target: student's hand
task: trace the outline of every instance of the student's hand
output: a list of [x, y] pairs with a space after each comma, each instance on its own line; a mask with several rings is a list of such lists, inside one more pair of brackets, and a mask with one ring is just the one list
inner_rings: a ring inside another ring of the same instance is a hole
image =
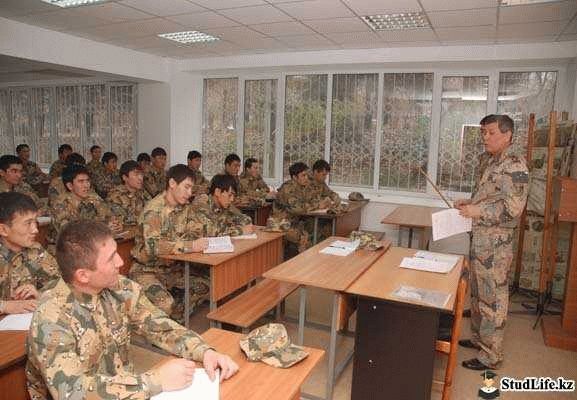
[[323, 209], [328, 208], [332, 205], [332, 201], [330, 198], [326, 197], [321, 201], [319, 205], [319, 209]]
[[184, 389], [192, 383], [196, 366], [194, 362], [186, 359], [171, 359], [154, 368], [154, 371], [159, 378], [163, 391], [172, 391]]
[[108, 223], [108, 227], [110, 228], [113, 233], [119, 233], [122, 231], [123, 227], [122, 223], [116, 218], [112, 218]]
[[40, 296], [38, 296], [38, 292], [34, 286], [34, 285], [30, 284], [26, 284], [16, 288], [13, 295], [13, 299], [16, 300], [36, 299]]
[[201, 252], [205, 250], [208, 246], [208, 239], [206, 238], [200, 238], [198, 239], [193, 241], [192, 244], [191, 248], [191, 252]]
[[228, 356], [223, 354], [218, 353], [213, 350], [208, 350], [204, 353], [203, 360], [203, 365], [211, 381], [215, 380], [215, 371], [218, 367], [220, 370], [220, 381], [228, 379], [234, 375], [239, 369], [238, 365]]
[[472, 203], [470, 199], [457, 199], [459, 200], [455, 200], [454, 203], [453, 202], [455, 208], [460, 209], [464, 206]]
[[459, 210], [460, 210], [459, 214], [464, 217], [475, 219], [477, 219], [481, 217], [481, 210], [479, 206], [477, 205], [472, 205], [468, 204], [470, 205], [465, 205], [460, 207]]
[[243, 234], [251, 234], [255, 232], [256, 231], [256, 227], [252, 224], [250, 224], [242, 227], [242, 230]]
[[36, 308], [37, 304], [36, 300], [15, 300], [11, 301], [5, 301], [4, 314], [16, 314], [33, 312]]

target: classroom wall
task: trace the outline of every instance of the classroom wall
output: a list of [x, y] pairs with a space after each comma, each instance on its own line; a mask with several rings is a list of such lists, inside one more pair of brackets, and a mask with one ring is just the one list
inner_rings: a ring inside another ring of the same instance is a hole
[[153, 148], [159, 146], [165, 148], [168, 154], [168, 163], [172, 163], [171, 150], [171, 85], [167, 83], [149, 83], [138, 85], [138, 124], [137, 153], [144, 152], [150, 153]]

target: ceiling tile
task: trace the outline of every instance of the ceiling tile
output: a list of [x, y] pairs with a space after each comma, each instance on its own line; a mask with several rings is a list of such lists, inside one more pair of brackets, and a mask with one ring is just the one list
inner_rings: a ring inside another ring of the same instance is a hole
[[154, 35], [162, 33], [168, 33], [182, 31], [183, 27], [180, 25], [162, 18], [153, 18], [153, 19], [117, 24], [112, 24], [101, 28], [104, 28], [112, 34], [114, 34], [113, 38], [134, 37], [138, 37]]
[[577, 1], [573, 0], [544, 4], [527, 5], [504, 7], [500, 7], [499, 18], [499, 23], [502, 24], [525, 23], [532, 22], [551, 21], [566, 20], [571, 19], [577, 12]]
[[564, 34], [559, 37], [559, 40], [562, 41], [577, 41], [577, 33], [572, 33], [574, 34]]
[[118, 3], [129, 6], [148, 13], [158, 16], [165, 16], [188, 13], [207, 11], [204, 7], [194, 4], [186, 0], [164, 0], [160, 1], [156, 0], [123, 0]]
[[450, 11], [430, 12], [427, 14], [431, 23], [433, 28], [442, 27], [462, 27], [484, 25], [495, 25], [497, 22], [497, 8], [487, 8], [483, 9]]
[[350, 17], [355, 16], [352, 12], [338, 0], [315, 0], [313, 1], [298, 2], [292, 3], [278, 4], [276, 7], [283, 10], [287, 13], [296, 18], [302, 20], [325, 19], [329, 18]]
[[577, 33], [577, 18], [574, 18], [565, 28], [563, 32], [563, 34], [573, 34]]
[[137, 20], [146, 19], [153, 17], [152, 15], [136, 9], [116, 3], [110, 3], [98, 4], [87, 7], [80, 7], [73, 10], [77, 11], [80, 14], [90, 17], [94, 17], [102, 19], [112, 23]]
[[105, 42], [114, 39], [123, 37], [110, 29], [108, 24], [103, 26], [90, 28], [84, 27], [63, 31], [64, 33], [83, 38], [89, 39], [95, 41], [101, 41]]
[[155, 48], [166, 47], [167, 43], [167, 40], [154, 35], [150, 36], [134, 38], [119, 38], [108, 41], [107, 43], [113, 45], [121, 47], [125, 47], [138, 50], [138, 49]]
[[9, 17], [19, 15], [23, 15], [42, 12], [46, 12], [55, 11], [61, 9], [60, 7], [52, 5], [42, 2], [38, 0], [0, 0], [0, 16], [5, 17]]
[[502, 39], [513, 38], [520, 38], [535, 37], [553, 35], [557, 35], [561, 33], [567, 22], [557, 21], [552, 21], [550, 22], [531, 23], [523, 24], [513, 24], [499, 25], [498, 32], [498, 38]]
[[380, 31], [376, 33], [383, 40], [389, 42], [395, 42], [418, 41], [436, 41], [437, 38], [434, 32], [431, 28], [418, 28], [420, 29], [402, 30], [398, 30]]
[[352, 18], [342, 18], [326, 19], [305, 21], [306, 26], [307, 25], [316, 31], [322, 33], [338, 33], [353, 32], [372, 31], [360, 18], [356, 17]]
[[310, 46], [329, 46], [335, 44], [321, 35], [296, 35], [294, 36], [286, 36], [279, 39], [281, 41], [292, 47], [299, 48], [310, 48]]
[[237, 8], [233, 9], [221, 10], [220, 13], [231, 19], [247, 25], [262, 23], [269, 23], [276, 22], [291, 21], [292, 18], [278, 9], [270, 5], [266, 5], [264, 6], [258, 6]]
[[364, 43], [368, 45], [370, 43], [377, 43], [381, 44], [385, 41], [373, 32], [350, 32], [348, 33], [338, 33], [328, 34], [327, 37], [336, 43], [341, 45], [348, 44], [358, 44], [360, 45]]
[[443, 40], [440, 45], [447, 46], [458, 46], [481, 45], [491, 45], [495, 43], [495, 39], [474, 39], [470, 40]]
[[205, 29], [204, 32], [214, 35], [224, 40], [227, 40], [232, 42], [236, 39], [257, 39], [264, 38], [264, 35], [249, 28], [244, 26], [235, 27], [213, 28]]
[[86, 28], [105, 25], [108, 21], [101, 19], [80, 14], [77, 9], [60, 9], [60, 10], [47, 13], [35, 14], [31, 14], [23, 16], [15, 16], [11, 18], [24, 23], [33, 25], [48, 29], [61, 31], [79, 28]]
[[253, 29], [269, 36], [281, 36], [296, 35], [313, 34], [314, 32], [308, 27], [299, 22], [282, 22], [278, 23], [264, 24], [253, 25], [249, 26]]
[[190, 28], [194, 30], [210, 28], [214, 28], [234, 26], [239, 26], [238, 22], [229, 19], [212, 11], [198, 13], [186, 14], [165, 17], [169, 20]]
[[394, 13], [413, 12], [423, 11], [417, 0], [389, 0], [385, 1], [381, 0], [343, 0], [353, 11], [359, 15], [390, 14]]
[[261, 38], [254, 39], [242, 38], [238, 38], [231, 43], [238, 44], [240, 48], [251, 49], [269, 49], [288, 48], [288, 46], [284, 43], [272, 38], [266, 38]]
[[387, 46], [392, 48], [397, 47], [424, 47], [439, 46], [440, 42], [436, 40], [432, 41], [405, 41], [385, 42]]
[[497, 38], [496, 43], [500, 44], [504, 44], [527, 43], [531, 43], [546, 42], [544, 43], [554, 42], [557, 36], [558, 35], [548, 35], [544, 36], [537, 36], [521, 38], [517, 37], [518, 38]]
[[492, 39], [494, 39], [496, 34], [496, 27], [493, 25], [488, 25], [486, 26], [458, 27], [456, 28], [444, 28], [434, 29], [437, 35], [441, 41], [462, 40]]
[[426, 11], [458, 10], [467, 9], [474, 9], [496, 7], [498, 6], [498, 0], [420, 0], [423, 7]]
[[243, 7], [259, 5], [265, 5], [268, 3], [263, 0], [190, 0], [198, 5], [202, 6], [209, 9], [216, 10]]

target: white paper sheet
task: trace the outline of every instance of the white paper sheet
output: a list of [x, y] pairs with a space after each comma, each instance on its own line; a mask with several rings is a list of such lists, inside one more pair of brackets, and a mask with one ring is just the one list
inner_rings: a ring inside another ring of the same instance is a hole
[[21, 314], [14, 314], [6, 315], [0, 322], [0, 331], [12, 330], [25, 331], [29, 330], [33, 314], [34, 313], [25, 313]]
[[328, 246], [321, 250], [320, 249], [320, 253], [341, 256], [346, 256], [354, 252], [358, 247], [360, 243], [360, 240], [350, 241], [342, 241], [338, 240], [333, 242]]
[[456, 264], [456, 261], [453, 262], [449, 261], [437, 261], [429, 259], [420, 258], [414, 257], [404, 257], [399, 267], [403, 268], [412, 269], [422, 271], [440, 273], [447, 273], [451, 271]]
[[212, 400], [219, 400], [219, 373], [218, 369], [214, 382], [210, 380], [206, 372], [203, 368], [196, 368], [192, 384], [186, 388], [178, 391], [164, 392], [150, 398], [153, 400], [189, 400], [193, 399]]
[[232, 239], [249, 240], [257, 239], [258, 237], [256, 233], [251, 233], [253, 234], [246, 234], [232, 237]]
[[452, 263], [458, 262], [461, 256], [457, 255], [440, 253], [433, 252], [421, 250], [415, 253], [414, 257], [429, 260], [438, 261], [442, 261]]
[[223, 253], [234, 252], [234, 246], [232, 243], [230, 236], [225, 236], [221, 237], [208, 237], [208, 245], [207, 249], [205, 249], [203, 253], [207, 254], [218, 253]]
[[447, 303], [451, 295], [447, 293], [431, 290], [413, 287], [404, 285], [400, 285], [392, 294], [393, 296], [403, 300], [420, 303], [437, 308], [443, 308]]
[[458, 209], [451, 208], [431, 214], [432, 222], [432, 226], [433, 240], [435, 241], [458, 234], [471, 231], [472, 227], [472, 222], [471, 218], [466, 218], [461, 216]]

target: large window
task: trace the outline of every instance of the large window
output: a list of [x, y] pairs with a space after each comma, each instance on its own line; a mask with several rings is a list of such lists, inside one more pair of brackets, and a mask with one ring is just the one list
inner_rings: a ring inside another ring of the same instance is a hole
[[426, 188], [426, 179], [419, 170], [427, 171], [427, 166], [431, 125], [433, 82], [433, 73], [384, 73], [383, 85], [382, 125], [381, 134], [379, 188], [424, 192]]
[[223, 170], [224, 166], [223, 162], [226, 155], [236, 151], [237, 145], [237, 121], [238, 99], [238, 79], [233, 78], [231, 79], [204, 79], [204, 86], [203, 122], [202, 137], [203, 159], [203, 169], [204, 173], [210, 176], [219, 173]]
[[268, 178], [274, 178], [277, 108], [277, 79], [268, 79], [266, 80], [249, 80], [245, 81], [245, 87], [243, 153], [245, 159], [251, 157], [258, 159], [262, 164], [262, 176]]
[[134, 150], [137, 128], [136, 84], [109, 83], [109, 84], [73, 85], [29, 88], [23, 87], [0, 89], [0, 153], [5, 154], [14, 154], [16, 146], [21, 143], [27, 143], [32, 151], [32, 159], [45, 166], [49, 165], [57, 156], [57, 149], [60, 144], [69, 143], [75, 151], [87, 155], [92, 144], [100, 144], [106, 151], [110, 149], [116, 153], [121, 161], [134, 157]]

